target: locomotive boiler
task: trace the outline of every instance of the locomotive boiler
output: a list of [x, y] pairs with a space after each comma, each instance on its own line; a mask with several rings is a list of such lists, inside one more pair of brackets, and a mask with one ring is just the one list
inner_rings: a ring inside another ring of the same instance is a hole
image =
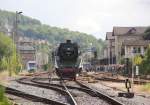
[[60, 43], [60, 44], [55, 51], [55, 55], [54, 59], [55, 65], [56, 74], [62, 79], [72, 79], [76, 80], [76, 74], [80, 72], [81, 72], [82, 68], [81, 63], [81, 58], [79, 52], [79, 48], [77, 44], [78, 43], [72, 43], [71, 40], [68, 40], [64, 43]]

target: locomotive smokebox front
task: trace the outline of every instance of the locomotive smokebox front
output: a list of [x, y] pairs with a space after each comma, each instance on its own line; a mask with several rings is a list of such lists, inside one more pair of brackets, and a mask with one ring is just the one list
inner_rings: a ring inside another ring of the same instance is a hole
[[66, 42], [64, 43], [60, 43], [59, 47], [57, 49], [57, 53], [56, 55], [58, 59], [57, 58], [56, 62], [58, 66], [58, 68], [56, 70], [57, 75], [61, 78], [68, 78], [66, 77], [74, 79], [76, 78], [76, 74], [78, 71], [78, 64], [79, 66], [78, 62], [79, 64], [78, 60], [79, 61], [78, 47], [77, 43], [70, 42], [72, 41], [70, 40], [66, 40]]

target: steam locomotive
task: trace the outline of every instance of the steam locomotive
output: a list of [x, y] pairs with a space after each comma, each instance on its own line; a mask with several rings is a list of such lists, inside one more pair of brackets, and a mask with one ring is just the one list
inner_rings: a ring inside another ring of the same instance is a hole
[[72, 79], [76, 80], [76, 74], [80, 72], [81, 72], [82, 68], [81, 61], [82, 63], [82, 60], [79, 53], [79, 48], [77, 44], [76, 43], [72, 43], [71, 40], [68, 40], [64, 43], [60, 43], [60, 44], [55, 51], [54, 57], [54, 61], [56, 73], [61, 79]]

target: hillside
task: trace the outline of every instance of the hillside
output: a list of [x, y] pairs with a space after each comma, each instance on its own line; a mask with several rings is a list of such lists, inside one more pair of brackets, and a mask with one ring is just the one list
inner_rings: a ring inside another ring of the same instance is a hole
[[[98, 54], [100, 57], [104, 44], [103, 40], [99, 39], [99, 40], [94, 37], [94, 36], [84, 33], [73, 31], [67, 30], [69, 29], [64, 29], [43, 24], [38, 20], [25, 16], [21, 15], [19, 17], [19, 25], [18, 23], [19, 30], [22, 34], [28, 37], [35, 39], [44, 39], [48, 40], [50, 44], [58, 44], [56, 43], [64, 42], [66, 39], [70, 39], [76, 42], [80, 45], [82, 49], [88, 48], [91, 44], [91, 42], [93, 47], [94, 45], [97, 49], [99, 53]], [[5, 29], [13, 30], [13, 23], [15, 19], [15, 13], [2, 10], [0, 10], [0, 30]]]

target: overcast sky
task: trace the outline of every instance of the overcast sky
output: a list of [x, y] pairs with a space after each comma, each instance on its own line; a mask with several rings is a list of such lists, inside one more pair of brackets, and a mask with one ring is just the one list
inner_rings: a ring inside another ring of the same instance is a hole
[[2, 9], [12, 11], [23, 11], [23, 14], [37, 19], [41, 21], [42, 23], [50, 25], [64, 28], [68, 28], [71, 30], [83, 32], [94, 35], [98, 38], [100, 38], [105, 39], [105, 35], [107, 31], [108, 32], [112, 31], [113, 26], [149, 26], [150, 24], [150, 0], [0, 0], [0, 9]]

